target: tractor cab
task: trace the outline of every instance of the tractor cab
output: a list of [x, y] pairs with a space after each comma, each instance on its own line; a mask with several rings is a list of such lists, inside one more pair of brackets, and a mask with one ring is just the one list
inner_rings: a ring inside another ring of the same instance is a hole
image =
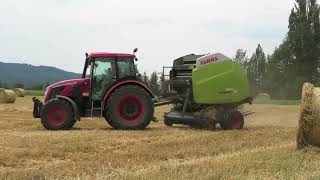
[[137, 81], [136, 72], [134, 64], [134, 61], [136, 58], [134, 54], [103, 53], [99, 52], [100, 53], [94, 53], [86, 54], [86, 60], [82, 78], [89, 78], [90, 82], [88, 102], [90, 107], [86, 109], [86, 116], [94, 117], [95, 116], [102, 116], [103, 112], [104, 100], [107, 93], [110, 88], [116, 85], [121, 82], [124, 82], [130, 80]]
[[90, 90], [90, 97], [94, 100], [101, 100], [106, 92], [110, 87], [118, 82], [126, 80], [136, 80], [136, 72], [134, 62], [135, 57], [130, 54], [121, 54], [99, 53], [92, 53], [87, 56], [83, 74], [81, 78], [90, 78], [91, 85]]

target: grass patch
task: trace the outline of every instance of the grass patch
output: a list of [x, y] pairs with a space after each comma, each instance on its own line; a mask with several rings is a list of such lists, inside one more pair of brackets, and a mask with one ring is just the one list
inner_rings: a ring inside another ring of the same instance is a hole
[[256, 99], [252, 102], [255, 104], [265, 104], [280, 105], [300, 105], [300, 100], [274, 100], [270, 99], [272, 100], [262, 99]]
[[46, 91], [40, 90], [26, 90], [26, 96], [44, 96], [45, 92]]

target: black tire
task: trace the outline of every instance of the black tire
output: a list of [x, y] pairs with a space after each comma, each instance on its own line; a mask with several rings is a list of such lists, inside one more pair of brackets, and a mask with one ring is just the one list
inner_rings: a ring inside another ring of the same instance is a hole
[[223, 119], [220, 123], [221, 128], [223, 128], [225, 130], [234, 130], [232, 129], [238, 130], [242, 129], [244, 125], [244, 118], [241, 112], [240, 112], [236, 110], [232, 110], [227, 112], [226, 113]]
[[67, 102], [63, 100], [54, 98], [54, 99], [49, 100], [44, 106], [41, 115], [41, 122], [44, 128], [48, 130], [68, 130], [72, 128], [76, 122], [76, 121], [73, 116], [73, 111], [71, 105]]
[[216, 129], [216, 122], [212, 121], [208, 121], [207, 124], [207, 129], [213, 131]]
[[142, 88], [137, 86], [131, 85], [127, 85], [115, 90], [111, 95], [107, 101], [106, 112], [106, 119], [110, 126], [111, 126], [115, 129], [128, 130], [141, 130], [146, 128], [150, 123], [153, 118], [154, 112], [154, 105], [152, 101], [151, 97], [148, 92], [147, 92]]
[[165, 117], [164, 122], [165, 125], [170, 127], [173, 126], [173, 122], [166, 118]]
[[112, 127], [114, 126], [114, 125], [111, 120], [107, 117], [107, 113], [106, 112], [104, 117], [107, 123]]

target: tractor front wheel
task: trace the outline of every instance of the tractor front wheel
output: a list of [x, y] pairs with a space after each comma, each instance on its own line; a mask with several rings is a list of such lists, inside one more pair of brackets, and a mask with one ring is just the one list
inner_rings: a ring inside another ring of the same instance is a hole
[[112, 94], [107, 101], [107, 105], [106, 109], [107, 109], [106, 119], [110, 126], [111, 126], [115, 129], [132, 130], [136, 130], [145, 129], [150, 123], [153, 118], [154, 112], [154, 105], [150, 96], [143, 88], [137, 86], [131, 85], [127, 85], [115, 90]]
[[41, 113], [41, 122], [44, 127], [48, 130], [68, 130], [72, 128], [76, 122], [73, 117], [73, 112], [72, 108], [69, 103], [63, 100], [57, 99], [51, 99], [45, 104]]
[[240, 112], [236, 110], [232, 110], [227, 112], [226, 111], [225, 117], [220, 123], [221, 127], [225, 130], [234, 130], [232, 129], [238, 130], [242, 129], [244, 125], [244, 118], [241, 112]]

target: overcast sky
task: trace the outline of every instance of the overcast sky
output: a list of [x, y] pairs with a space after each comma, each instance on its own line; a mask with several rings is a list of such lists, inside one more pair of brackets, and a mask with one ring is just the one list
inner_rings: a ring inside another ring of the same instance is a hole
[[0, 62], [13, 62], [54, 66], [68, 71], [81, 72], [84, 62], [85, 52], [100, 51], [131, 53], [135, 47], [139, 47], [138, 64], [140, 71], [145, 71], [149, 73], [155, 70], [159, 71], [163, 65], [171, 65], [173, 59], [190, 53], [201, 54], [212, 52], [221, 52], [232, 58], [238, 48], [246, 49], [251, 55], [259, 42], [267, 53], [271, 53], [275, 47], [279, 45], [287, 32], [288, 17], [293, 6], [294, 0], [196, 0], [191, 1], [187, 0], [0, 0]]

